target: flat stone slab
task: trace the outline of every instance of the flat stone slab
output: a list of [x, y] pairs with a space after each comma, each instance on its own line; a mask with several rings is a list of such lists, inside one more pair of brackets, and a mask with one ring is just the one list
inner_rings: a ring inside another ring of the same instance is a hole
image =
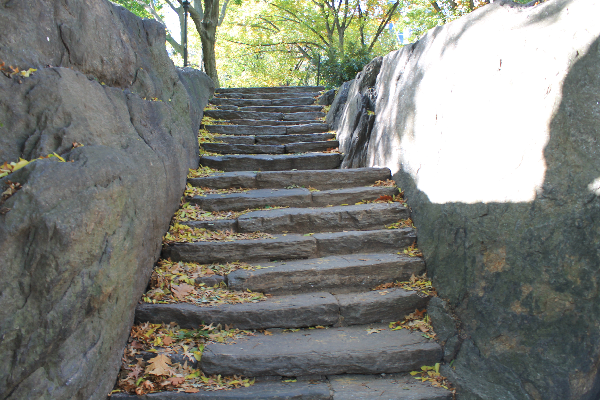
[[406, 374], [386, 374], [385, 377], [378, 375], [349, 375], [327, 376], [334, 394], [333, 393], [333, 400], [371, 400], [377, 399], [394, 400], [452, 400], [452, 393], [442, 388], [437, 388], [432, 386], [428, 383], [418, 381], [413, 376]]
[[206, 151], [224, 154], [282, 154], [286, 152], [286, 146], [280, 145], [237, 144], [225, 143], [203, 143], [202, 146]]
[[251, 99], [277, 99], [296, 98], [300, 95], [304, 97], [310, 97], [314, 99], [321, 94], [318, 91], [316, 92], [296, 93], [292, 92], [272, 93], [246, 93], [236, 92], [220, 93], [215, 97], [224, 98]]
[[228, 122], [234, 125], [249, 125], [253, 126], [268, 125], [279, 126], [283, 125], [284, 126], [294, 125], [317, 124], [323, 124], [323, 121], [319, 120], [313, 120], [291, 121], [267, 121], [248, 119], [233, 119]]
[[292, 399], [313, 400], [331, 400], [331, 396], [329, 386], [325, 383], [267, 381], [265, 382], [258, 382], [249, 387], [245, 387], [229, 390], [207, 391], [202, 391], [195, 393], [187, 393], [172, 391], [155, 393], [138, 396], [124, 393], [116, 393], [111, 395], [110, 399], [128, 400], [260, 400], [288, 400]]
[[342, 324], [347, 325], [351, 325], [375, 323], [382, 323], [400, 320], [417, 308], [422, 309], [426, 308], [429, 298], [428, 296], [420, 296], [418, 292], [414, 291], [407, 291], [403, 289], [396, 288], [359, 293], [340, 294], [335, 296], [339, 303], [342, 320]]
[[331, 293], [316, 293], [276, 297], [255, 303], [227, 304], [204, 307], [186, 303], [176, 304], [153, 304], [143, 303], [136, 306], [135, 319], [136, 323], [167, 323], [174, 322], [184, 329], [195, 329], [202, 324], [223, 324], [232, 325], [239, 329], [294, 328], [299, 328], [319, 325], [328, 326], [337, 323], [340, 315], [337, 299]]
[[287, 131], [286, 126], [277, 126], [263, 125], [259, 126], [245, 125], [206, 125], [205, 128], [208, 132], [217, 134], [232, 135], [285, 135]]
[[205, 110], [204, 115], [211, 118], [224, 120], [243, 119], [266, 120], [298, 121], [305, 120], [317, 120], [325, 117], [326, 113], [320, 112], [271, 112], [249, 111], [227, 110]]
[[329, 189], [333, 187], [340, 188], [367, 186], [373, 184], [378, 180], [383, 180], [390, 179], [391, 175], [389, 168], [357, 168], [355, 169], [335, 169], [315, 171], [290, 171], [262, 172], [257, 175], [257, 184], [260, 188], [283, 187], [294, 185], [302, 187], [312, 187], [318, 189]]
[[308, 189], [302, 188], [295, 188], [293, 189], [264, 189], [252, 190], [247, 192], [226, 194], [211, 194], [204, 196], [196, 196], [188, 200], [194, 204], [198, 204], [203, 210], [212, 211], [222, 211], [226, 210], [241, 211], [248, 209], [261, 208], [266, 206], [295, 207], [307, 207], [311, 205], [311, 193]]
[[238, 231], [237, 223], [237, 219], [219, 219], [221, 220], [197, 221], [187, 221], [181, 222], [181, 224], [189, 226], [196, 228], [205, 229], [213, 231], [220, 231], [229, 230], [234, 232]]
[[319, 151], [325, 151], [329, 149], [336, 148], [340, 145], [338, 141], [315, 141], [311, 142], [304, 142], [290, 143], [285, 145], [285, 153], [299, 153]]
[[345, 230], [356, 230], [383, 229], [387, 225], [409, 217], [409, 210], [399, 203], [384, 203], [380, 204], [368, 204], [319, 208], [290, 208], [251, 212], [238, 217], [238, 232], [266, 232], [270, 233], [291, 232], [298, 233], [335, 232]]
[[368, 200], [375, 200], [382, 196], [393, 196], [399, 193], [397, 187], [353, 187], [349, 188], [345, 188], [312, 192], [313, 206], [322, 206], [344, 204], [354, 204], [361, 201]]
[[321, 122], [315, 123], [308, 123], [287, 126], [286, 133], [290, 134], [317, 133], [328, 132], [329, 128], [328, 124]]
[[237, 111], [249, 111], [286, 113], [307, 112], [323, 112], [323, 106], [317, 105], [284, 105], [269, 105], [267, 106], [249, 106], [239, 107]]
[[404, 372], [418, 369], [423, 365], [432, 365], [442, 360], [442, 349], [436, 342], [426, 339], [418, 333], [411, 333], [405, 330], [391, 331], [385, 325], [377, 327], [384, 330], [369, 335], [365, 325], [352, 327], [306, 330], [288, 333], [277, 332], [270, 336], [262, 335], [240, 339], [231, 345], [211, 344], [205, 347], [201, 362], [201, 369], [208, 374], [259, 376], [279, 375], [283, 376], [344, 374], [348, 373], [369, 374]]
[[236, 155], [212, 156], [202, 156], [199, 164], [224, 171], [273, 171], [290, 170], [294, 169], [299, 170], [330, 169], [338, 168], [340, 164], [341, 160], [340, 154], [332, 153], [309, 153], [297, 155]]
[[403, 228], [401, 229], [389, 229], [365, 231], [336, 232], [332, 233], [316, 233], [312, 236], [317, 240], [317, 257], [323, 257], [333, 255], [363, 253], [388, 252], [386, 251], [398, 252], [407, 247], [416, 241], [416, 231], [411, 228]]
[[368, 186], [379, 180], [385, 180], [390, 178], [390, 170], [386, 168], [359, 168], [355, 169], [302, 170], [290, 171], [270, 171], [260, 172], [242, 171], [219, 173], [206, 177], [188, 179], [188, 183], [194, 186], [218, 189], [233, 187], [252, 188], [283, 188], [291, 186], [307, 187], [312, 186], [317, 189], [329, 189], [333, 187], [342, 188]]
[[224, 105], [245, 106], [269, 106], [273, 105], [272, 100], [270, 99], [242, 99], [226, 98], [214, 97], [209, 100], [209, 104], [218, 105]]
[[[256, 144], [256, 137], [252, 135], [246, 136], [223, 135], [219, 136], [215, 136], [214, 139], [215, 141], [219, 141], [227, 143], [238, 144]], [[258, 144], [280, 144], [278, 143], [272, 143], [262, 142]], [[280, 136], [275, 135], [276, 138]]]
[[256, 176], [257, 172], [247, 171], [238, 171], [232, 172], [216, 173], [210, 176], [198, 178], [188, 178], [187, 182], [196, 187], [206, 187], [214, 189], [237, 188], [257, 188]]
[[392, 253], [352, 254], [340, 256], [332, 256], [303, 260], [292, 260], [270, 263], [275, 267], [250, 271], [241, 269], [234, 271], [227, 275], [227, 281], [229, 288], [240, 291], [249, 289], [254, 291], [278, 295], [310, 292], [317, 291], [327, 291], [335, 293], [342, 293], [368, 290], [383, 283], [408, 280], [413, 274], [420, 275], [425, 271], [425, 265], [422, 258]]
[[[310, 133], [308, 134], [270, 135], [255, 136], [255, 142], [258, 144], [283, 144], [303, 142], [312, 142], [329, 141], [327, 140], [335, 138], [335, 134], [325, 133]], [[336, 145], [332, 147], [337, 147], [337, 143]], [[334, 143], [331, 140], [330, 143]]]
[[163, 247], [162, 258], [170, 258], [174, 261], [196, 262], [204, 264], [221, 262], [240, 261], [277, 260], [310, 258], [315, 256], [316, 248], [316, 241], [312, 236], [292, 235], [281, 235], [271, 239], [242, 240], [228, 241], [208, 241], [188, 243], [178, 243]]
[[325, 86], [270, 86], [266, 87], [252, 87], [230, 88], [219, 88], [215, 89], [215, 94], [232, 93], [242, 93], [246, 94], [263, 93], [310, 93], [319, 92], [325, 90]]
[[[296, 98], [271, 99], [271, 105], [278, 106], [304, 105], [311, 105], [316, 103], [314, 97], [294, 97]], [[299, 94], [299, 96], [307, 96], [304, 94]]]

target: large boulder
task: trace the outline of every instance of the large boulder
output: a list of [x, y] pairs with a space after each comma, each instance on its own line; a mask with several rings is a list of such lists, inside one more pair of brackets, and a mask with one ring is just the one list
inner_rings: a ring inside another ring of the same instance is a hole
[[[433, 310], [446, 336], [446, 357], [455, 357], [452, 367], [443, 369], [457, 384], [461, 399], [513, 399], [592, 400], [600, 398], [600, 173], [600, 23], [600, 2], [593, 0], [551, 0], [529, 8], [507, 1], [497, 1], [449, 24], [431, 30], [419, 41], [384, 57], [375, 88], [377, 95], [374, 124], [370, 135], [364, 166], [389, 166], [413, 210], [412, 217], [418, 230], [418, 245], [425, 255], [428, 269], [442, 298], [448, 300]], [[454, 318], [438, 317], [445, 311]], [[457, 321], [457, 326], [439, 320]], [[341, 146], [353, 142], [350, 136]]]
[[[141, 20], [128, 11], [105, 0], [21, 0], [0, 5], [0, 60], [6, 64], [0, 77], [0, 163], [41, 157], [54, 153], [63, 157], [66, 163], [55, 157], [35, 161], [0, 180], [0, 192], [5, 190], [9, 181], [21, 183], [22, 189], [0, 203], [0, 399], [105, 399], [115, 382], [123, 350], [133, 320], [134, 308], [147, 284], [153, 265], [161, 251], [161, 240], [184, 189], [188, 169], [198, 166], [197, 128], [208, 96], [212, 95], [213, 83], [198, 71], [177, 71], [166, 52], [164, 26], [150, 20]], [[8, 66], [38, 69], [29, 76], [11, 75]]]

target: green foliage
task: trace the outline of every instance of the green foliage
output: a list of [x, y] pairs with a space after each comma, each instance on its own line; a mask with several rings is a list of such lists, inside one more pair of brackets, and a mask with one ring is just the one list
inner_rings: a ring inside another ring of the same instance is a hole
[[[135, 0], [112, 0], [113, 2], [122, 6], [126, 8], [141, 18], [145, 18], [152, 19], [153, 17], [141, 3]], [[158, 12], [162, 8], [162, 4], [156, 1], [148, 0], [139, 0], [143, 3], [149, 4], [153, 2], [156, 9]]]
[[[361, 71], [376, 55], [374, 52], [369, 52], [367, 47], [357, 46], [353, 41], [347, 50], [342, 54], [334, 48], [325, 58], [321, 59], [320, 73], [321, 73], [322, 84], [329, 88], [338, 87], [345, 82], [354, 79], [357, 73]], [[313, 60], [314, 64], [317, 60]]]

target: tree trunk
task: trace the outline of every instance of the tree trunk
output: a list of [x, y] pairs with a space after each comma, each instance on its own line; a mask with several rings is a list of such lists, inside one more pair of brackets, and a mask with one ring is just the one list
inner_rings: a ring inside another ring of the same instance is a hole
[[201, 38], [203, 58], [204, 69], [207, 75], [214, 81], [215, 87], [220, 87], [216, 63], [215, 45], [216, 41], [216, 32], [219, 20], [219, 0], [204, 0], [204, 15], [201, 21], [198, 14], [191, 14], [192, 19]]

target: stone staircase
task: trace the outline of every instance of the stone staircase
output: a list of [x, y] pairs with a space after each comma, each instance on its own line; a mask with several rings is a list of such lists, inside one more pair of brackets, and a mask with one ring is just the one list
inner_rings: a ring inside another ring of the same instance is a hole
[[407, 373], [441, 361], [443, 355], [440, 345], [416, 332], [389, 329], [388, 324], [427, 306], [428, 298], [400, 288], [371, 290], [380, 284], [404, 280], [424, 272], [424, 260], [403, 254], [403, 250], [416, 242], [416, 232], [411, 228], [385, 229], [390, 225], [409, 217], [409, 210], [401, 203], [367, 203], [385, 196], [398, 195], [397, 187], [373, 186], [376, 182], [390, 179], [390, 170], [383, 168], [339, 169], [342, 155], [331, 150], [339, 145], [322, 120], [325, 115], [321, 106], [313, 105], [322, 87], [277, 87], [262, 88], [218, 89], [212, 103], [217, 107], [204, 113], [210, 118], [227, 120], [227, 125], [205, 125], [220, 143], [205, 143], [204, 150], [219, 154], [201, 156], [201, 165], [225, 171], [211, 176], [189, 179], [190, 185], [215, 189], [242, 188], [247, 191], [211, 194], [191, 198], [190, 202], [207, 211], [234, 211], [270, 207], [286, 207], [247, 212], [234, 219], [185, 222], [190, 226], [216, 231], [228, 230], [239, 233], [262, 232], [272, 234], [270, 238], [176, 243], [164, 248], [163, 257], [176, 261], [211, 263], [241, 261], [269, 268], [236, 270], [210, 284], [223, 280], [231, 290], [262, 292], [273, 296], [261, 302], [203, 307], [188, 303], [168, 304], [141, 303], [136, 310], [136, 323], [175, 323], [182, 328], [193, 329], [202, 324], [221, 324], [247, 330], [270, 330], [232, 343], [215, 343], [205, 346], [199, 366], [206, 375], [238, 375], [257, 378], [253, 386], [225, 391], [190, 393], [164, 392], [140, 396], [117, 393], [111, 398], [184, 399], [380, 399], [451, 400], [452, 392], [416, 380]]

